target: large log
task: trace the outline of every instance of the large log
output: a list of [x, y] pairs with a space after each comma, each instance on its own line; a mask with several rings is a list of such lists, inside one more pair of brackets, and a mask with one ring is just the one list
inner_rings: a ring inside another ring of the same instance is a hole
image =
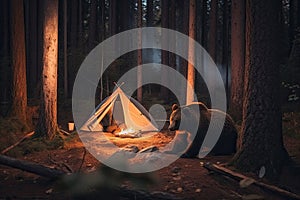
[[[45, 177], [53, 179], [56, 179], [68, 173], [54, 169], [35, 163], [23, 160], [16, 159], [8, 156], [0, 155], [0, 164], [3, 165], [23, 170], [32, 173]], [[115, 195], [119, 195], [120, 197], [124, 197], [132, 199], [154, 200], [179, 200], [179, 199], [168, 193], [162, 192], [154, 192], [150, 193], [145, 191], [137, 190], [132, 190], [122, 187], [117, 186], [114, 188], [112, 188], [112, 190]], [[100, 195], [102, 191], [98, 191]], [[108, 194], [110, 194], [109, 191]], [[87, 195], [89, 194], [84, 194]]]
[[[240, 181], [247, 179], [250, 179], [250, 177], [248, 177], [239, 173], [235, 172], [232, 171], [224, 167], [217, 165], [209, 163], [205, 163], [204, 167], [209, 170], [227, 177], [229, 177], [235, 180]], [[300, 200], [300, 196], [291, 192], [285, 190], [276, 186], [271, 185], [255, 180], [253, 181], [253, 185], [257, 186], [262, 189], [267, 190], [276, 194], [284, 197], [289, 199]]]
[[14, 158], [2, 155], [0, 155], [0, 164], [3, 165], [8, 166], [26, 171], [32, 173], [45, 177], [53, 179], [60, 177], [65, 174], [67, 174], [65, 172], [47, 167], [36, 163], [23, 160], [21, 160]]

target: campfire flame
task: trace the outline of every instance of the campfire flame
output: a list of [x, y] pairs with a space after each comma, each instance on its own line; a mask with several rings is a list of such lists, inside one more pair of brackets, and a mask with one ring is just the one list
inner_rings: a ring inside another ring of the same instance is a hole
[[125, 129], [121, 129], [121, 131], [117, 134], [121, 135], [132, 134], [136, 132], [133, 128], [129, 128]]
[[135, 130], [136, 129], [130, 128], [126, 128], [128, 129], [120, 129], [122, 130], [118, 133], [117, 133], [119, 137], [128, 137], [126, 136], [130, 137], [134, 137], [133, 138], [137, 137], [141, 137], [141, 133], [140, 132]]

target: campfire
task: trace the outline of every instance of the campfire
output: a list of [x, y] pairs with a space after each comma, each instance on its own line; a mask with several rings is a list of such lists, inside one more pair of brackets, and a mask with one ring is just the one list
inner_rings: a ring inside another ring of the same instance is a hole
[[129, 128], [125, 129], [121, 129], [121, 131], [119, 132], [115, 132], [115, 134], [114, 132], [115, 136], [123, 138], [137, 138], [141, 137], [141, 131], [137, 131], [132, 128]]

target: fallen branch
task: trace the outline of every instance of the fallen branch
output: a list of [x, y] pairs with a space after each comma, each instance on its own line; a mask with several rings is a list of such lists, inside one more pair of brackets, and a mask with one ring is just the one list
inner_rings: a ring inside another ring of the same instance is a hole
[[1, 155], [2, 154], [8, 153], [7, 152], [15, 147], [21, 143], [28, 138], [32, 136], [35, 132], [33, 131], [29, 133], [22, 137], [19, 141], [12, 145], [1, 151]]
[[[210, 171], [212, 171], [227, 177], [229, 177], [235, 180], [240, 181], [246, 179], [250, 179], [250, 177], [248, 177], [239, 173], [235, 172], [232, 171], [224, 167], [219, 166], [214, 164], [209, 163], [205, 163], [204, 167]], [[266, 184], [256, 180], [254, 180], [253, 185], [255, 185], [261, 188], [272, 192], [280, 195], [287, 198], [291, 199], [300, 200], [300, 196], [291, 192], [285, 190], [281, 188], [271, 185]]]
[[8, 166], [19, 169], [35, 174], [45, 177], [50, 178], [57, 178], [67, 173], [65, 173], [65, 172], [50, 168], [33, 162], [22, 160], [17, 159], [10, 157], [2, 155], [0, 155], [0, 164], [3, 165]]
[[68, 136], [70, 135], [70, 133], [60, 128], [59, 131], [64, 134]]

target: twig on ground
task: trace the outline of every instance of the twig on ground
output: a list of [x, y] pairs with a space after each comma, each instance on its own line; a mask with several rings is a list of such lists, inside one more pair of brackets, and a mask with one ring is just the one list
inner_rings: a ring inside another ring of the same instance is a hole
[[64, 131], [64, 130], [60, 128], [59, 131], [64, 134], [68, 136], [70, 135], [70, 133], [66, 131]]
[[[207, 163], [205, 163], [204, 168], [205, 168], [210, 171], [229, 177], [235, 180], [240, 181], [246, 179], [250, 179], [250, 178], [246, 176], [236, 172], [234, 172], [224, 167], [219, 166], [215, 164]], [[292, 199], [300, 200], [300, 196], [291, 192], [285, 190], [276, 186], [270, 185], [267, 184], [256, 180], [254, 180], [253, 185], [254, 185], [262, 189], [267, 190], [285, 197], [285, 198]]]
[[17, 146], [25, 140], [30, 137], [36, 132], [33, 131], [31, 132], [30, 132], [24, 136], [18, 141], [14, 144], [8, 147], [1, 151], [1, 154], [5, 154], [6, 153], [10, 150]]

